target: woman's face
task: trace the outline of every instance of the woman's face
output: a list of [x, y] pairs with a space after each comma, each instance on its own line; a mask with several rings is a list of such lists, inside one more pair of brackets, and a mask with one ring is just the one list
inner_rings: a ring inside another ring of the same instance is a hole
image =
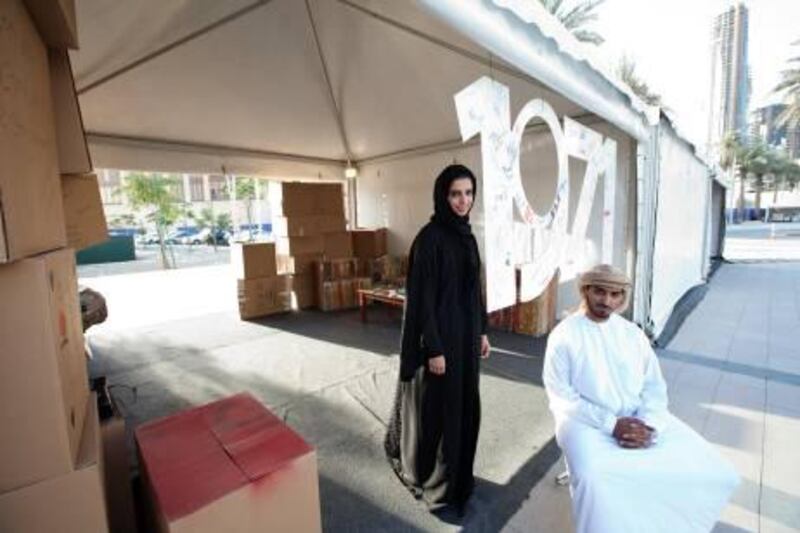
[[454, 180], [451, 184], [448, 195], [448, 202], [453, 212], [462, 217], [468, 215], [472, 207], [474, 199], [473, 196], [474, 193], [471, 179], [467, 177], [462, 177]]

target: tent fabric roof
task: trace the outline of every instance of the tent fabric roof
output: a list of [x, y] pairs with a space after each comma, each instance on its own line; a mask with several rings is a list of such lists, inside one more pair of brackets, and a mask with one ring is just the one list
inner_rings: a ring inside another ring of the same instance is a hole
[[[378, 0], [199, 0], [118, 2], [114, 0], [83, 0], [77, 3], [80, 49], [71, 55], [86, 130], [96, 165], [146, 169], [160, 165], [191, 171], [207, 171], [225, 165], [232, 171], [279, 173], [292, 166], [319, 173], [345, 164], [460, 139], [452, 95], [480, 77], [488, 74], [511, 88], [513, 114], [532, 97], [546, 99], [560, 115], [587, 116], [587, 109], [613, 123], [623, 107], [635, 119], [640, 113], [612, 83], [585, 100], [549, 79], [534, 70], [514, 67], [518, 58], [499, 54], [453, 21], [453, 13], [443, 12], [452, 1], [387, 2]], [[527, 26], [526, 54], [544, 53], [547, 58], [563, 52], [541, 46], [554, 37], [536, 33], [538, 25], [550, 27], [545, 18]], [[505, 19], [508, 29], [520, 31], [505, 8], [474, 0], [469, 5]], [[569, 67], [597, 76], [586, 62]], [[613, 101], [614, 106], [586, 106], [594, 100]], [[617, 121], [617, 126], [636, 137], [635, 132]]]

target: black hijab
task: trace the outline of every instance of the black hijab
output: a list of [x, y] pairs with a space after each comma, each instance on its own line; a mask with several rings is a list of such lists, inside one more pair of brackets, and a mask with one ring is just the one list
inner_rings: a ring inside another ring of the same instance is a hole
[[465, 166], [456, 163], [445, 168], [437, 177], [434, 188], [434, 213], [430, 220], [456, 233], [467, 250], [468, 264], [466, 281], [468, 290], [472, 288], [476, 280], [480, 267], [480, 260], [476, 242], [469, 223], [469, 213], [464, 216], [460, 216], [454, 212], [450, 206], [448, 198], [451, 186], [456, 179], [469, 178], [473, 188], [473, 199], [477, 197], [477, 181], [472, 171]]

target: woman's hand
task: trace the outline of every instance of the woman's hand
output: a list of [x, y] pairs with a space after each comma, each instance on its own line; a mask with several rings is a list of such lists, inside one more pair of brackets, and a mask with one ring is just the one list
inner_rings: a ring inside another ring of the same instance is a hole
[[446, 366], [445, 361], [444, 355], [439, 355], [428, 359], [428, 366], [431, 373], [437, 375], [444, 375]]
[[491, 346], [487, 335], [481, 335], [481, 350], [480, 354], [481, 358], [486, 359], [490, 356]]

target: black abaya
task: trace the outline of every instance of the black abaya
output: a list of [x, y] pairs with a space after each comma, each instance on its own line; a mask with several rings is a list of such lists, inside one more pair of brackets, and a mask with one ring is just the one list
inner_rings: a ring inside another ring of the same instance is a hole
[[[462, 508], [471, 494], [474, 482], [473, 467], [480, 422], [479, 373], [480, 337], [486, 330], [486, 315], [480, 288], [480, 266], [474, 237], [434, 220], [422, 229], [412, 245], [407, 286], [407, 301], [404, 319], [400, 377], [394, 411], [385, 443], [387, 454], [399, 477], [413, 493], [433, 508], [449, 504]], [[445, 355], [446, 367], [444, 375], [435, 375], [428, 370], [427, 359], [440, 354]]]

